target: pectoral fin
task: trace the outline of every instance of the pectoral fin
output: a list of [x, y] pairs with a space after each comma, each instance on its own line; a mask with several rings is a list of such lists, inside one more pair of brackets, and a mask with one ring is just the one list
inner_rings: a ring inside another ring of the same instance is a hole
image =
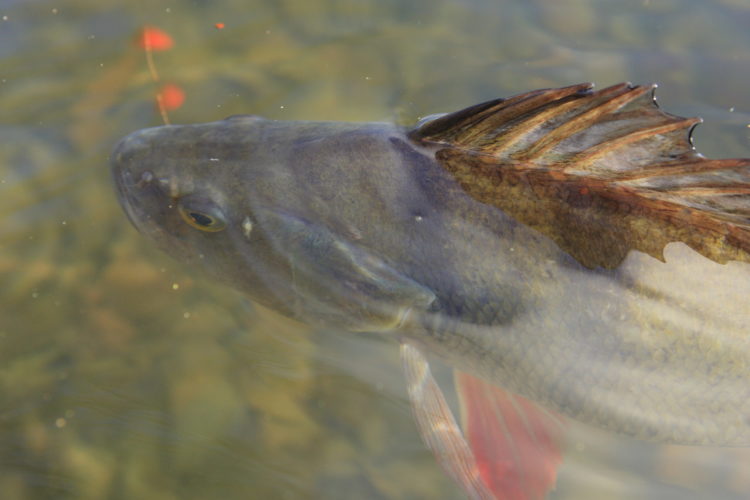
[[421, 436], [428, 448], [432, 451], [441, 467], [461, 486], [471, 499], [482, 500], [491, 500], [496, 498], [484, 484], [473, 454], [462, 433], [439, 387], [433, 377], [427, 361], [416, 346], [406, 343], [401, 344], [401, 356], [407, 381], [408, 392], [414, 416]]
[[500, 498], [512, 500], [541, 499], [555, 486], [557, 469], [562, 460], [560, 446], [564, 431], [564, 422], [561, 417], [540, 407], [521, 396], [517, 396], [460, 371], [453, 371], [460, 399], [465, 432], [484, 483]]
[[513, 395], [472, 376], [458, 371], [454, 372], [461, 401], [463, 419], [468, 442], [458, 425], [437, 383], [431, 373], [428, 362], [415, 345], [402, 343], [401, 352], [412, 410], [422, 439], [437, 458], [439, 464], [464, 490], [473, 499], [527, 500], [543, 498], [555, 484], [557, 468], [562, 460], [560, 446], [564, 425], [562, 418], [521, 397]]
[[426, 309], [436, 297], [432, 291], [391, 266], [383, 259], [368, 250], [336, 234], [324, 226], [284, 212], [270, 209], [259, 209], [257, 213], [261, 226], [276, 249], [288, 261], [292, 274], [291, 279], [300, 299], [296, 307], [307, 320], [359, 331], [386, 330], [398, 328], [412, 309]]

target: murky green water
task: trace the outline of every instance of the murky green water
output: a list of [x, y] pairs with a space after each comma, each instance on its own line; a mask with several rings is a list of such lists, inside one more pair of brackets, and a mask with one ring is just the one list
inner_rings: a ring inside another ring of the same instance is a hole
[[[157, 252], [133, 230], [116, 203], [106, 160], [113, 143], [126, 132], [160, 123], [144, 55], [132, 42], [142, 24], [159, 25], [176, 39], [172, 50], [154, 54], [162, 80], [176, 82], [188, 92], [185, 106], [170, 115], [175, 123], [210, 121], [243, 111], [280, 119], [391, 120], [410, 122], [421, 116], [535, 88], [591, 81], [603, 86], [625, 80], [660, 83], [659, 102], [669, 112], [707, 119], [695, 134], [696, 146], [709, 157], [750, 156], [750, 4], [745, 0], [558, 1], [422, 0], [141, 1], [133, 2], [0, 0], [0, 493], [7, 499], [35, 499], [462, 498], [420, 443], [405, 400], [395, 343], [364, 335], [311, 330], [253, 306], [232, 291], [216, 286]], [[623, 440], [581, 426], [570, 438], [555, 498], [739, 498], [750, 496], [750, 450], [666, 447]]]

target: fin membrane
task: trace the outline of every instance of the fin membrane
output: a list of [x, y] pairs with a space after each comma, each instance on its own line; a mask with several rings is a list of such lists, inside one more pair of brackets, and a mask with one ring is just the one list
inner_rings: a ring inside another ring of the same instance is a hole
[[456, 370], [454, 374], [461, 404], [465, 433], [483, 481], [498, 498], [513, 500], [542, 499], [555, 485], [557, 468], [562, 462], [561, 444], [565, 428], [563, 418], [544, 409], [524, 398], [510, 393], [470, 375]]
[[407, 382], [407, 386], [413, 414], [422, 439], [435, 456], [444, 471], [460, 485], [472, 500], [491, 500], [495, 498], [483, 483], [472, 453], [440, 389], [432, 375], [427, 361], [418, 348], [411, 344], [401, 343], [401, 356]]
[[682, 118], [660, 111], [652, 95], [656, 85], [636, 86], [625, 83], [593, 92], [591, 83], [556, 89], [543, 89], [484, 103], [425, 122], [410, 132], [410, 138], [420, 143], [439, 146], [435, 158], [452, 174], [471, 197], [495, 206], [547, 236], [586, 267], [616, 268], [632, 248], [663, 260], [663, 247], [671, 241], [682, 241], [705, 256], [721, 263], [733, 260], [750, 261], [750, 159], [706, 159], [694, 150], [689, 136], [700, 118]]
[[468, 441], [457, 424], [442, 392], [431, 374], [428, 362], [416, 346], [402, 342], [401, 352], [412, 410], [423, 440], [436, 457], [440, 465], [464, 490], [473, 499], [529, 500], [542, 498], [555, 484], [557, 468], [562, 460], [560, 444], [564, 428], [562, 418], [543, 409], [523, 398], [513, 395], [467, 374], [455, 371], [456, 382], [460, 397]]

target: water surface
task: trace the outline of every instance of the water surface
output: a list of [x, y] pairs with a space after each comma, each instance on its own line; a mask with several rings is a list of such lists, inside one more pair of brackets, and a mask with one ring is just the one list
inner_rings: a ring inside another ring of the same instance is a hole
[[[188, 101], [170, 116], [175, 123], [205, 122], [242, 112], [280, 119], [387, 120], [410, 123], [419, 117], [526, 90], [592, 81], [601, 87], [621, 81], [659, 82], [659, 104], [672, 113], [706, 118], [694, 135], [699, 151], [713, 157], [750, 156], [750, 4], [742, 0], [561, 1], [419, 0], [300, 1], [4, 1], [0, 1], [0, 467], [2, 497], [23, 499], [360, 498], [367, 499], [462, 498], [420, 443], [405, 400], [395, 342], [367, 335], [310, 329], [267, 312], [155, 251], [128, 223], [113, 195], [107, 163], [111, 147], [124, 133], [161, 123], [152, 103], [155, 90], [143, 52], [132, 42], [141, 25], [157, 25], [176, 40], [172, 50], [153, 54], [162, 79], [184, 87]], [[593, 429], [574, 427], [554, 498], [742, 498], [750, 494], [749, 450], [661, 446], [617, 438]]]

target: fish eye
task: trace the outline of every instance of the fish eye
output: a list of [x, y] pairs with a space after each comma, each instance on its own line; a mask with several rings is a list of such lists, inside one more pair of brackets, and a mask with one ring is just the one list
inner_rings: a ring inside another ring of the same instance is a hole
[[199, 230], [209, 232], [217, 232], [222, 230], [226, 227], [226, 223], [222, 213], [216, 205], [209, 200], [193, 199], [182, 199], [178, 201], [177, 208], [183, 220], [192, 227]]

